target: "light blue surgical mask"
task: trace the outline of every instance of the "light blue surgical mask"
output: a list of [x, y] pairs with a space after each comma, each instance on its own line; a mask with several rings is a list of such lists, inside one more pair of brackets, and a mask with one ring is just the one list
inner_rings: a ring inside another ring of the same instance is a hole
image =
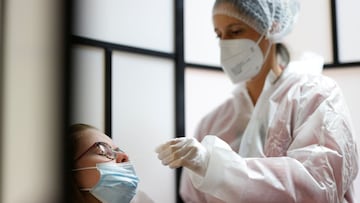
[[83, 188], [79, 190], [83, 191], [89, 191], [93, 195], [99, 200], [104, 203], [129, 203], [132, 199], [136, 193], [137, 186], [139, 180], [135, 173], [133, 165], [129, 162], [123, 163], [105, 162], [107, 163], [99, 163], [94, 167], [90, 167], [75, 169], [72, 171], [77, 171], [93, 169], [97, 169], [100, 173], [100, 179], [94, 187], [90, 188]]

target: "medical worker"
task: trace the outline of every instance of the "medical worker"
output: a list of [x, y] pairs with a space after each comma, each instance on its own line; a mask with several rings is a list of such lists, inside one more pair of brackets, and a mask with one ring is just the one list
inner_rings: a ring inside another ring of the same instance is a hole
[[159, 146], [156, 151], [160, 160], [171, 168], [184, 167], [181, 182], [180, 194], [185, 202], [197, 203], [216, 202], [239, 203], [286, 203], [290, 202], [317, 203], [334, 203], [355, 202], [352, 185], [358, 171], [358, 158], [353, 129], [348, 109], [338, 85], [331, 79], [324, 76], [318, 70], [318, 60], [313, 63], [289, 62], [287, 53], [283, 46], [278, 44], [291, 29], [299, 11], [299, 2], [295, 0], [216, 0], [213, 9], [213, 19], [214, 29], [219, 39], [221, 54], [221, 64], [224, 71], [233, 83], [237, 84], [232, 97], [208, 114], [201, 122], [194, 138], [185, 137], [171, 140]]

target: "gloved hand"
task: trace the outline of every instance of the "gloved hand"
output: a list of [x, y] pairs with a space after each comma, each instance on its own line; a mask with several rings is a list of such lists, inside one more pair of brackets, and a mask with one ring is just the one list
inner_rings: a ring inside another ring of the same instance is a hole
[[203, 177], [205, 176], [205, 173], [208, 166], [209, 158], [209, 153], [206, 148], [194, 138], [181, 137], [183, 138], [179, 138], [173, 139], [163, 144], [156, 148], [156, 152], [158, 153], [158, 157], [162, 162], [163, 165], [167, 165], [171, 168], [185, 167], [191, 170], [195, 173]]

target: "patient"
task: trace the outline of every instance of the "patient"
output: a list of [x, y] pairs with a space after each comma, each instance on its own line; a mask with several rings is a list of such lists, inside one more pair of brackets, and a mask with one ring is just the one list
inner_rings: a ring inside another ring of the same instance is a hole
[[73, 202], [80, 203], [96, 203], [100, 202], [107, 203], [119, 203], [152, 202], [144, 193], [137, 191], [138, 180], [133, 167], [129, 160], [128, 155], [113, 143], [112, 139], [94, 127], [86, 124], [75, 124], [70, 127], [69, 137], [70, 139], [70, 145], [73, 159], [72, 181], [72, 192], [71, 197]]

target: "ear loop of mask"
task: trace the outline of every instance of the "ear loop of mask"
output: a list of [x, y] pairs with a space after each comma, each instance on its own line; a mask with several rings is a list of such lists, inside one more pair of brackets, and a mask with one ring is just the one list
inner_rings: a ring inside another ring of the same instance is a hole
[[[264, 56], [263, 63], [265, 62], [269, 54], [271, 46], [272, 46], [272, 44], [271, 40], [269, 40], [269, 44], [267, 48]], [[257, 44], [260, 48], [260, 42], [264, 39], [265, 35], [265, 33], [263, 33], [257, 42]]]
[[[72, 169], [73, 173], [74, 172], [85, 170], [88, 170], [97, 169], [97, 167], [82, 167], [84, 168]], [[86, 191], [87, 192], [91, 190], [93, 188], [79, 188], [80, 191]]]
[[88, 192], [93, 188], [79, 188], [80, 191]]
[[74, 169], [71, 170], [74, 172], [84, 170], [96, 169], [98, 168], [93, 166], [91, 167], [86, 167]]
[[[269, 45], [264, 56], [264, 63], [269, 54], [271, 46], [272, 46], [272, 42], [273, 41], [269, 40]], [[279, 74], [281, 75], [277, 77], [272, 83], [274, 84], [278, 81], [282, 74]]]
[[[267, 40], [269, 41], [269, 43], [263, 58], [262, 64], [261, 67], [262, 65], [261, 69], [262, 69], [265, 62], [270, 52], [270, 51], [272, 44], [271, 40]], [[260, 49], [262, 52], [262, 49], [260, 47], [260, 43], [264, 38], [266, 34], [265, 32], [264, 32], [256, 43], [257, 45]]]

